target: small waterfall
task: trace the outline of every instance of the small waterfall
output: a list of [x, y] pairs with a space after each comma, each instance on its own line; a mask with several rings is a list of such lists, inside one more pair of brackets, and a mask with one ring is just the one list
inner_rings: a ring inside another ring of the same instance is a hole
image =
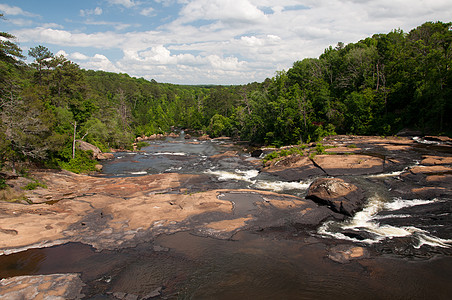
[[[415, 200], [407, 200], [395, 198], [388, 202], [387, 200], [377, 194], [369, 198], [365, 207], [352, 218], [343, 222], [329, 221], [323, 224], [318, 230], [318, 234], [335, 238], [370, 244], [397, 237], [412, 237], [414, 247], [419, 248], [424, 244], [436, 247], [442, 247], [447, 248], [451, 247], [452, 241], [433, 236], [424, 230], [413, 226], [403, 226], [399, 227], [385, 224], [380, 224], [379, 220], [390, 218], [387, 216], [380, 217], [378, 213], [384, 211], [396, 211], [405, 208], [414, 206], [430, 204], [438, 201], [437, 199], [429, 200], [413, 199]], [[345, 233], [352, 232], [360, 233], [366, 238], [360, 239]], [[396, 217], [403, 218], [410, 217], [409, 215], [403, 214]]]

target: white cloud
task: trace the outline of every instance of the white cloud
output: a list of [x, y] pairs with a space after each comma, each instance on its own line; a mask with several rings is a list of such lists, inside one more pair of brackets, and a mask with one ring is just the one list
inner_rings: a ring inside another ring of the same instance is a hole
[[19, 18], [17, 19], [7, 20], [16, 26], [21, 27], [26, 26], [30, 26], [34, 23], [33, 22], [32, 20]]
[[190, 1], [186, 0], [153, 0], [157, 3], [161, 3], [162, 5], [167, 7], [175, 3], [176, 2], [184, 4], [186, 4]]
[[37, 15], [23, 10], [19, 7], [15, 6], [11, 6], [7, 4], [0, 4], [0, 12], [4, 13], [6, 17], [9, 15], [13, 15], [13, 16], [17, 15], [21, 15], [29, 17], [36, 17]]
[[71, 59], [79, 61], [84, 61], [89, 59], [89, 57], [79, 52], [74, 52], [76, 53], [72, 53], [70, 56]]
[[225, 23], [254, 23], [263, 21], [265, 18], [265, 14], [254, 5], [247, 0], [195, 0], [190, 2], [184, 7], [180, 13], [182, 17], [180, 21], [183, 23], [187, 23], [198, 20], [219, 20]]
[[61, 50], [60, 50], [54, 55], [57, 56], [61, 56], [61, 55], [67, 58], [69, 55], [65, 52], [67, 51]]
[[54, 28], [63, 29], [64, 27], [62, 25], [54, 23], [44, 23], [46, 24], [42, 24], [41, 27], [46, 28]]
[[[371, 1], [361, 0], [192, 0], [153, 0], [158, 4], [183, 8], [155, 30], [140, 31], [138, 26], [122, 23], [117, 20], [99, 21], [87, 20], [87, 25], [105, 25], [112, 28], [100, 32], [102, 27], [95, 27], [99, 32], [87, 32], [91, 27], [65, 31], [61, 25], [49, 24], [31, 28], [16, 30], [12, 32], [20, 41], [38, 44], [53, 44], [71, 53], [68, 57], [86, 68], [128, 73], [133, 76], [151, 78], [161, 82], [186, 83], [208, 83], [231, 84], [261, 81], [274, 75], [277, 70], [288, 69], [296, 61], [308, 57], [318, 57], [327, 47], [340, 41], [345, 43], [356, 42], [375, 33], [385, 33], [398, 28], [407, 31], [427, 21], [450, 21], [452, 8], [446, 0], [425, 1], [391, 0]], [[153, 21], [166, 19], [157, 8], [149, 7], [149, 2], [125, 0], [104, 0], [109, 3], [132, 9], [130, 13], [156, 17]], [[114, 50], [108, 53], [123, 53], [118, 56], [102, 54], [102, 50]], [[87, 16], [96, 15], [95, 9], [82, 11]], [[83, 51], [84, 46], [97, 56], [87, 55]], [[128, 28], [129, 32], [115, 32], [114, 29], [123, 31]], [[77, 47], [77, 52], [67, 49], [71, 47]]]
[[153, 16], [155, 15], [155, 11], [154, 8], [150, 7], [144, 9], [142, 9], [140, 13], [141, 15], [148, 16]]
[[115, 5], [121, 5], [127, 8], [130, 8], [135, 6], [137, 4], [133, 1], [135, 0], [105, 0], [109, 3]]
[[68, 56], [72, 59], [76, 61], [75, 62], [79, 64], [81, 68], [99, 70], [110, 72], [114, 72], [118, 73], [122, 71], [112, 62], [105, 56], [101, 54], [96, 54], [92, 57], [89, 57], [80, 53], [76, 52]]
[[97, 15], [101, 15], [103, 12], [102, 8], [98, 7], [94, 8], [96, 9], [90, 9], [80, 10], [80, 16], [85, 17], [83, 16]]
[[209, 55], [207, 58], [211, 65], [214, 70], [231, 71], [238, 70], [242, 68], [244, 66], [245, 62], [239, 62], [239, 61], [236, 57], [232, 57], [222, 58], [216, 55]]
[[116, 30], [120, 31], [128, 28], [134, 26], [130, 24], [126, 24], [118, 22], [99, 21], [87, 20], [86, 21], [85, 19], [84, 24], [90, 25], [103, 26], [108, 26], [112, 27]]

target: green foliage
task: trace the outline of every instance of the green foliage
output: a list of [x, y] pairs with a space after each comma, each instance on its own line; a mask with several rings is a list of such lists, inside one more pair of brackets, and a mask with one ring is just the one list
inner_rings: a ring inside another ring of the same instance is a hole
[[323, 144], [319, 143], [317, 143], [315, 149], [315, 153], [318, 155], [326, 154], [325, 147]]
[[[14, 41], [16, 37], [6, 32], [0, 32], [0, 61], [9, 64], [16, 65], [20, 64], [21, 59], [26, 58], [22, 55], [22, 51], [19, 47]], [[4, 15], [0, 12], [0, 19], [4, 19]]]
[[218, 114], [216, 114], [211, 118], [210, 123], [207, 132], [212, 138], [219, 137], [225, 135], [229, 135], [231, 131], [231, 120], [228, 118]]
[[142, 142], [138, 142], [136, 145], [137, 149], [140, 150], [142, 148], [149, 146], [149, 143], [148, 142], [140, 141]]
[[38, 181], [39, 180], [34, 179], [33, 181], [29, 183], [25, 186], [22, 188], [25, 190], [33, 190], [37, 188], [37, 187], [46, 188], [48, 187], [43, 183]]
[[304, 151], [303, 150], [307, 148], [307, 145], [300, 145], [302, 146], [293, 147], [285, 149], [282, 149], [278, 151], [274, 151], [266, 155], [262, 160], [264, 164], [268, 162], [269, 161], [292, 155], [304, 155]]
[[9, 186], [7, 185], [6, 182], [5, 178], [1, 177], [0, 178], [0, 190], [5, 189]]
[[92, 159], [92, 151], [85, 151], [77, 150], [76, 154], [74, 159], [69, 159], [69, 161], [62, 161], [64, 160], [59, 161], [59, 166], [63, 169], [76, 173], [86, 173], [94, 171], [96, 171], [95, 167], [97, 163], [97, 161]]
[[[79, 155], [73, 161], [71, 148], [75, 125], [75, 138], [84, 140], [97, 146], [104, 151], [114, 148], [129, 149], [137, 136], [168, 132], [173, 126], [206, 131], [213, 137], [225, 135], [254, 143], [280, 146], [301, 144], [320, 141], [326, 136], [334, 134], [360, 134], [391, 135], [403, 128], [417, 129], [426, 134], [452, 134], [452, 90], [452, 43], [451, 23], [427, 22], [407, 33], [399, 30], [373, 36], [347, 45], [340, 43], [335, 47], [330, 46], [317, 58], [308, 58], [295, 62], [289, 70], [277, 72], [273, 78], [267, 78], [263, 83], [252, 83], [241, 86], [187, 86], [168, 84], [102, 71], [83, 70], [76, 64], [61, 56], [55, 56], [44, 46], [31, 47], [29, 53], [35, 60], [27, 66], [23, 61], [22, 51], [9, 33], [0, 32], [0, 167], [8, 163], [12, 168], [21, 161], [34, 161], [78, 171], [93, 170], [94, 161]], [[272, 159], [289, 154], [282, 150]]]

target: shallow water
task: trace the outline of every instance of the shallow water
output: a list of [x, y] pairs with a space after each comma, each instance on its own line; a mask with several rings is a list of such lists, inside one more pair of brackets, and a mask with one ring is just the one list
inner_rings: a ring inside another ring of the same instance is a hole
[[[222, 240], [197, 236], [191, 232], [181, 232], [170, 235], [161, 235], [151, 242], [127, 249], [97, 252], [89, 246], [75, 243], [40, 249], [35, 249], [0, 257], [0, 278], [22, 275], [80, 272], [86, 285], [83, 291], [89, 299], [115, 299], [111, 293], [120, 292], [142, 297], [158, 289], [164, 299], [430, 299], [449, 299], [451, 293], [452, 259], [450, 248], [452, 244], [452, 227], [450, 199], [419, 199], [411, 200], [391, 197], [384, 181], [402, 174], [397, 171], [385, 174], [348, 178], [364, 188], [370, 196], [364, 209], [346, 221], [328, 221], [313, 230], [298, 230], [291, 226], [238, 233], [228, 240]], [[136, 153], [115, 153], [115, 160], [104, 162], [104, 177], [134, 176], [172, 172], [208, 175], [206, 186], [236, 189], [251, 188], [291, 194], [303, 197], [313, 179], [297, 182], [287, 182], [271, 175], [260, 173], [254, 159], [237, 147], [223, 141], [187, 141], [182, 137], [149, 142], [149, 146]], [[334, 246], [343, 244], [366, 247], [370, 257], [341, 264], [328, 258]], [[246, 197], [235, 197], [230, 192], [219, 198], [233, 202], [234, 214], [243, 215], [254, 211], [261, 198], [250, 194]], [[239, 151], [239, 156], [214, 157], [227, 151]]]
[[452, 291], [449, 281], [452, 275], [452, 258], [445, 257], [427, 261], [408, 261], [387, 257], [382, 257], [353, 261], [347, 264], [339, 264], [327, 258], [329, 246], [316, 239], [305, 236], [294, 236], [284, 239], [276, 232], [257, 233], [240, 232], [231, 240], [220, 240], [195, 236], [185, 231], [170, 235], [162, 235], [152, 244], [143, 244], [135, 248], [97, 253], [90, 246], [74, 243], [43, 249], [33, 249], [0, 258], [0, 263], [3, 267], [0, 276], [5, 277], [27, 274], [46, 274], [76, 272], [82, 273], [82, 279], [87, 285], [84, 292], [88, 299], [103, 295], [107, 300], [115, 291], [142, 297], [161, 287], [163, 298], [168, 299], [446, 299]]

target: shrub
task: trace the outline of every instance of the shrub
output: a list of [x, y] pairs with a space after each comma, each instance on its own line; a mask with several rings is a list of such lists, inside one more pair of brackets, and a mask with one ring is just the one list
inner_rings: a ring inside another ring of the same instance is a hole
[[8, 186], [6, 183], [6, 179], [2, 178], [0, 178], [0, 190], [6, 189]]
[[289, 148], [290, 149], [280, 149], [282, 150], [272, 152], [268, 154], [263, 158], [263, 162], [264, 164], [269, 161], [274, 159], [283, 157], [296, 154], [300, 155], [304, 155], [303, 149], [307, 149], [307, 145], [301, 145], [301, 146]]
[[77, 150], [76, 153], [75, 158], [68, 161], [61, 161], [59, 162], [59, 166], [63, 169], [76, 173], [83, 173], [92, 171], [96, 171], [95, 165], [96, 167], [97, 161], [93, 159], [92, 158], [92, 151], [85, 151]]
[[150, 145], [149, 143], [144, 141], [139, 141], [141, 142], [137, 142], [136, 146], [138, 150], [141, 150], [141, 148], [146, 147]]
[[47, 188], [47, 186], [43, 183], [42, 183], [37, 180], [33, 180], [33, 181], [29, 183], [21, 189], [28, 190], [33, 190], [37, 188], [38, 187]]
[[323, 144], [319, 143], [317, 143], [316, 146], [316, 154], [319, 155], [324, 154], [326, 153], [325, 148], [325, 146]]

